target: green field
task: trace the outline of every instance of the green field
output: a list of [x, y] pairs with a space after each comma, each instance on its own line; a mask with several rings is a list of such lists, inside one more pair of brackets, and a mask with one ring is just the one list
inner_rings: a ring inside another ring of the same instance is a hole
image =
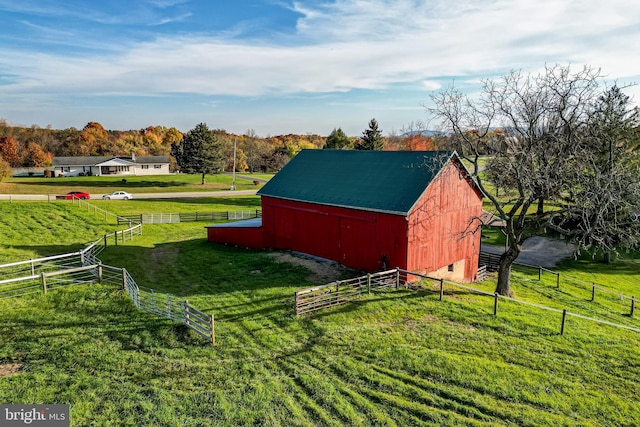
[[[123, 190], [133, 193], [186, 192], [214, 191], [229, 190], [233, 180], [232, 176], [224, 174], [207, 175], [205, 184], [201, 185], [201, 175], [195, 174], [175, 174], [171, 175], [137, 176], [106, 176], [47, 178], [26, 177], [18, 178], [9, 178], [0, 182], [0, 194], [62, 194], [72, 191], [83, 191], [93, 194], [104, 194], [119, 190]], [[258, 188], [251, 179], [246, 179], [238, 175], [235, 182], [236, 190], [254, 190]], [[274, 175], [264, 174], [241, 174], [249, 177], [259, 179], [269, 179]]]
[[[143, 235], [121, 246], [108, 248], [101, 256], [104, 263], [127, 268], [139, 284], [178, 295], [216, 318], [216, 346], [212, 346], [182, 326], [137, 310], [120, 290], [105, 286], [77, 286], [39, 296], [0, 301], [0, 403], [69, 403], [73, 425], [192, 426], [284, 425], [497, 426], [631, 426], [640, 424], [640, 333], [570, 317], [564, 335], [559, 335], [559, 314], [501, 300], [498, 316], [493, 316], [493, 299], [449, 288], [440, 302], [437, 293], [394, 290], [374, 293], [353, 304], [337, 307], [308, 318], [295, 318], [292, 303], [295, 290], [321, 283], [303, 266], [279, 262], [267, 252], [250, 251], [207, 243], [202, 222], [176, 225], [145, 225]], [[589, 303], [590, 290], [571, 280], [570, 276], [628, 294], [637, 289], [640, 267], [637, 258], [629, 257], [610, 265], [569, 261], [558, 268], [563, 278], [558, 290], [554, 276], [545, 275], [540, 283], [534, 270], [515, 271], [513, 287], [519, 299], [640, 328], [640, 323], [618, 299], [603, 297]], [[100, 217], [67, 203], [0, 203], [3, 220], [0, 226], [0, 256], [7, 260], [72, 250], [116, 226], [100, 224]], [[235, 207], [255, 207], [255, 197], [236, 201]], [[135, 206], [130, 202], [109, 203], [116, 212]], [[19, 373], [2, 375], [2, 366], [21, 366]], [[161, 204], [139, 204], [143, 209], [173, 210]], [[479, 286], [492, 291], [494, 277]], [[227, 210], [225, 204], [210, 208]]]

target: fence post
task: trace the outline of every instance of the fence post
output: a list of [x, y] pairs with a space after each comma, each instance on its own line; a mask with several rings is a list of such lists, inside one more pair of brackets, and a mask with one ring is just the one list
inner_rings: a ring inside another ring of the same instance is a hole
[[107, 247], [107, 236], [106, 233], [103, 237], [104, 241], [104, 246], [106, 250]]
[[123, 290], [126, 291], [127, 287], [127, 272], [125, 268], [122, 268], [122, 278]]
[[565, 327], [566, 315], [566, 309], [563, 309], [562, 316], [562, 321], [560, 335], [563, 335]]
[[443, 279], [440, 279], [440, 287], [439, 300], [442, 301], [443, 297]]
[[84, 251], [82, 251], [81, 253], [80, 251], [81, 263], [84, 267], [85, 262]]
[[371, 275], [369, 272], [367, 275], [367, 279], [368, 295], [370, 295], [371, 291]]
[[42, 274], [41, 272], [41, 280], [43, 292], [46, 296], [47, 291], [46, 278], [44, 271]]
[[101, 263], [99, 263], [97, 268], [98, 272], [98, 283], [102, 284], [103, 272], [103, 268]]
[[184, 306], [183, 304], [184, 310], [183, 308], [184, 324], [188, 327], [190, 327], [190, 318], [189, 309], [188, 300], [184, 300]]
[[339, 304], [339, 287], [340, 281], [337, 281], [336, 284], [336, 304]]
[[211, 340], [213, 346], [215, 343], [215, 335], [214, 320], [214, 316], [212, 313], [210, 316], [210, 322]]
[[152, 288], [151, 290], [151, 313], [156, 314], [155, 307], [155, 292]]
[[596, 299], [595, 298], [596, 287], [594, 283], [592, 283], [592, 293], [591, 300], [592, 302]]
[[35, 275], [35, 267], [33, 259], [30, 259], [31, 263], [30, 262], [31, 268], [31, 275]]
[[114, 238], [115, 246], [119, 245], [118, 244], [118, 241], [117, 232], [118, 231], [114, 232]]
[[557, 273], [557, 283], [556, 287], [559, 288], [560, 286], [560, 273]]
[[631, 302], [630, 317], [633, 317], [634, 313], [635, 302], [635, 298], [633, 295], [631, 298]]
[[543, 267], [539, 266], [538, 271], [538, 280], [541, 281], [542, 272], [542, 268]]
[[499, 294], [496, 292], [494, 295], [495, 298], [494, 303], [494, 310], [493, 314], [497, 316], [498, 306]]
[[295, 293], [295, 315], [297, 316], [299, 313], [299, 309], [298, 305], [299, 301], [298, 292], [297, 290]]

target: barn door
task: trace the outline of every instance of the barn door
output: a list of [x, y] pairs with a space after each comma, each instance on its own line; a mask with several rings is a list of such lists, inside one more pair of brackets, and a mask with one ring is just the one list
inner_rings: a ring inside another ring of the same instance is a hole
[[380, 254], [377, 253], [375, 221], [365, 220], [349, 217], [341, 217], [339, 223], [339, 262], [342, 264], [352, 268], [363, 269], [376, 269]]

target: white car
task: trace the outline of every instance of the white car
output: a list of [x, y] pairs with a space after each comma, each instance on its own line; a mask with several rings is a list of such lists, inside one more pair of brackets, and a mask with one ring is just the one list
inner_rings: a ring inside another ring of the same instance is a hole
[[102, 199], [107, 200], [113, 199], [114, 200], [128, 200], [133, 198], [133, 195], [129, 193], [122, 191], [115, 191], [115, 192], [103, 196]]

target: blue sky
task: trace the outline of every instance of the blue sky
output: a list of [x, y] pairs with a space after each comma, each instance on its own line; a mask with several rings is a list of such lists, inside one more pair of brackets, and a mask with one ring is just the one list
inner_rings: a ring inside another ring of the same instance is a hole
[[[579, 68], [586, 64], [600, 69], [610, 82], [640, 83], [640, 7], [635, 0], [375, 0], [298, 1], [280, 0], [50, 0], [0, 0], [0, 116], [11, 124], [82, 128], [88, 121], [97, 121], [110, 130], [140, 129], [152, 125], [174, 126], [185, 132], [201, 122], [239, 134], [251, 129], [261, 136], [293, 133], [326, 135], [339, 126], [349, 135], [360, 136], [371, 118], [377, 119], [384, 134], [399, 131], [410, 123], [427, 119], [425, 108], [433, 91], [453, 83], [473, 95], [482, 79], [502, 76], [514, 68], [537, 74], [547, 64], [557, 63]], [[640, 100], [638, 86], [624, 92]]]

